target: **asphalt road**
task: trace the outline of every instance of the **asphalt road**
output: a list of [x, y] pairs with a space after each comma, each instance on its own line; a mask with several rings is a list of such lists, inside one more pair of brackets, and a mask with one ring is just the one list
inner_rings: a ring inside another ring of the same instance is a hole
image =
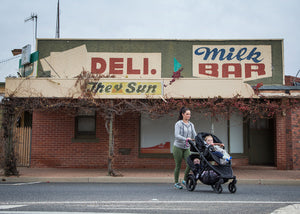
[[256, 185], [237, 184], [237, 192], [233, 194], [228, 191], [226, 183], [223, 185], [224, 189], [221, 194], [214, 193], [211, 187], [206, 185], [197, 185], [196, 189], [192, 192], [185, 190], [177, 190], [173, 188], [172, 184], [144, 184], [124, 183], [120, 184], [98, 183], [0, 183], [0, 213], [34, 213], [74, 213], [169, 213], [247, 213], [283, 213], [274, 211], [280, 209], [292, 209], [300, 213], [300, 186]]

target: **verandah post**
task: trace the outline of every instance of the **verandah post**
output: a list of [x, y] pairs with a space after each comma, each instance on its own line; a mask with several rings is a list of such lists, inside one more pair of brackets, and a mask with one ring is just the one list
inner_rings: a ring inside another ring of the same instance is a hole
[[114, 175], [113, 166], [112, 167], [113, 162], [114, 150], [114, 144], [113, 127], [113, 122], [114, 116], [113, 112], [110, 112], [108, 117], [109, 123], [109, 131], [108, 129], [109, 135], [109, 148], [108, 165], [108, 175]]

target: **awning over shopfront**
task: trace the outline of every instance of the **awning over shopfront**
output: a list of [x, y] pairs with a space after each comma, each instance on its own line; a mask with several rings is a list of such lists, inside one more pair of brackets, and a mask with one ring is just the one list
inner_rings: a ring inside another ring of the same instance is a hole
[[264, 97], [273, 98], [281, 98], [285, 97], [294, 98], [299, 98], [300, 96], [300, 86], [277, 86], [271, 85], [273, 86], [263, 86], [260, 88], [259, 89], [260, 93], [259, 94]]
[[254, 92], [251, 86], [239, 79], [226, 80], [216, 79], [181, 78], [172, 83], [170, 78], [158, 79], [149, 79], [105, 78], [95, 81], [84, 82], [84, 80], [72, 79], [50, 78], [7, 78], [5, 96], [7, 97], [11, 96], [18, 97], [35, 97], [58, 98], [78, 98], [82, 96], [83, 92], [82, 84], [87, 84], [86, 89], [92, 92], [94, 98], [111, 99], [137, 99], [176, 98], [180, 99], [185, 98], [191, 98], [195, 99], [200, 98], [211, 98], [215, 97], [230, 98], [237, 96], [244, 98], [257, 97]]

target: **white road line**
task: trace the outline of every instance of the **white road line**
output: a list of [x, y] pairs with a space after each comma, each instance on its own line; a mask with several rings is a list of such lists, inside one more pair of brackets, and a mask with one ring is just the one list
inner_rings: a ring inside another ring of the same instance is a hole
[[27, 206], [25, 205], [0, 205], [0, 210], [9, 209], [17, 208]]
[[[169, 210], [169, 211], [173, 209], [169, 207], [168, 208], [158, 207], [140, 207], [142, 208], [136, 207], [104, 207], [108, 205], [108, 206], [116, 204], [120, 205], [132, 204], [136, 204], [136, 203], [140, 204], [144, 203], [145, 204], [158, 204], [187, 203], [194, 203], [198, 204], [199, 203], [204, 204], [202, 203], [207, 203], [240, 204], [244, 203], [251, 204], [291, 204], [287, 206], [276, 210], [271, 214], [299, 213], [300, 209], [300, 201], [296, 202], [290, 201], [120, 201], [89, 201], [85, 202], [81, 201], [71, 201], [67, 202], [29, 202], [21, 203], [13, 205], [0, 205], [0, 210], [16, 208], [34, 204], [86, 204], [84, 205], [90, 204], [103, 205], [105, 206], [101, 208], [109, 210], [112, 209], [116, 210], [120, 210], [121, 212], [118, 213], [114, 212], [114, 214], [126, 214], [122, 211], [129, 210], [141, 211], [152, 210], [162, 211]], [[94, 213], [103, 214], [108, 212], [67, 212], [45, 211], [11, 211], [7, 210], [5, 211], [0, 211], [0, 214], [51, 214], [55, 213], [66, 214], [96, 214]], [[174, 208], [174, 210], [180, 211], [180, 208]], [[181, 209], [187, 211], [187, 208], [183, 208]], [[193, 209], [190, 210], [193, 211]]]
[[[49, 211], [50, 212], [44, 211], [0, 211], [0, 213], [7, 214], [53, 214], [57, 213], [62, 214], [107, 214], [107, 212], [72, 212], [71, 210], [71, 212]], [[114, 214], [134, 214], [132, 213], [115, 213], [114, 211]], [[136, 212], [135, 214], [137, 214]]]
[[0, 183], [0, 185], [5, 186], [16, 186], [27, 185], [31, 185], [41, 183], [43, 182], [28, 182], [26, 183], [6, 183], [4, 184]]
[[[150, 200], [152, 201], [46, 201], [26, 202], [14, 202], [9, 204], [13, 205], [17, 204], [28, 205], [49, 204], [175, 204], [179, 203], [192, 204], [204, 204], [202, 203], [211, 204], [300, 204], [300, 201], [154, 201]], [[5, 202], [0, 202], [0, 204], [6, 205], [9, 203]]]
[[25, 185], [29, 185], [41, 183], [42, 182], [30, 182], [26, 183], [21, 183], [11, 184], [16, 186]]

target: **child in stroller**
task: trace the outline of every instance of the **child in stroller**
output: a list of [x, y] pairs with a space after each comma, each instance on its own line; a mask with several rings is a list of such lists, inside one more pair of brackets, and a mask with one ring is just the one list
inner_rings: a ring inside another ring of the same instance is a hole
[[218, 143], [214, 142], [213, 137], [211, 135], [207, 135], [204, 142], [208, 148], [211, 145], [214, 147], [209, 149], [212, 151], [213, 155], [215, 155], [220, 158], [220, 164], [224, 165], [226, 164], [232, 159], [230, 155], [226, 152], [225, 147], [223, 143]]
[[[193, 173], [190, 173], [186, 182], [186, 186], [189, 191], [193, 191], [197, 184], [198, 179], [204, 184], [211, 185], [215, 192], [220, 193], [223, 191], [222, 185], [232, 179], [228, 186], [229, 191], [232, 193], [236, 193], [236, 176], [234, 176], [231, 166], [231, 160], [227, 160], [227, 162], [221, 164], [220, 158], [215, 153], [213, 145], [208, 145], [205, 142], [205, 138], [210, 135], [215, 143], [222, 144], [222, 142], [214, 135], [207, 133], [201, 133], [196, 135], [195, 142], [191, 141], [188, 142], [191, 144], [191, 155], [188, 157], [187, 162], [191, 169]], [[209, 161], [214, 161], [217, 165], [212, 165]]]

